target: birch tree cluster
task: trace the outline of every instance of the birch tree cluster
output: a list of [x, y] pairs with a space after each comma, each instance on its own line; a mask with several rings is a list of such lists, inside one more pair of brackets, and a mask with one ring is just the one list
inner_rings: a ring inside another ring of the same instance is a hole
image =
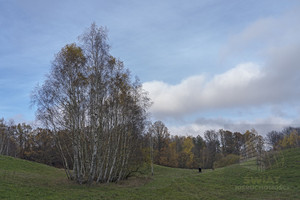
[[79, 44], [69, 44], [62, 48], [53, 61], [51, 70], [43, 85], [37, 87], [32, 98], [37, 107], [37, 118], [54, 133], [60, 151], [66, 173], [69, 179], [74, 180], [80, 184], [98, 182], [115, 182], [126, 178], [140, 163], [139, 157], [140, 153], [140, 142], [144, 129], [149, 101], [138, 80], [132, 81], [129, 70], [125, 68], [122, 62], [114, 57], [109, 52], [110, 47], [107, 42], [107, 31], [102, 27], [92, 24], [90, 28], [79, 37]]

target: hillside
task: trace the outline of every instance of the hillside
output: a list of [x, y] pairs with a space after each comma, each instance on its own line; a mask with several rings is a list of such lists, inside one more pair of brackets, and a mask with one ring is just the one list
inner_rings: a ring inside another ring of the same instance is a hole
[[300, 148], [286, 150], [277, 157], [277, 161], [280, 161], [280, 165], [275, 163], [271, 169], [260, 171], [251, 165], [252, 161], [214, 170], [215, 171], [207, 170], [200, 174], [196, 170], [178, 169], [159, 166], [155, 166], [155, 176], [151, 177], [147, 173], [143, 173], [117, 184], [107, 184], [95, 185], [90, 187], [77, 185], [67, 180], [63, 170], [51, 167], [41, 164], [13, 158], [4, 156], [0, 156], [0, 199], [275, 199], [297, 199], [300, 195]]

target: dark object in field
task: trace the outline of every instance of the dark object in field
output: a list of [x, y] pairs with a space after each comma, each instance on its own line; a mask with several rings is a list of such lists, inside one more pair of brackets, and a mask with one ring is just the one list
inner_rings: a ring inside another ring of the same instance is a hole
[[199, 173], [201, 173], [201, 168], [199, 166]]

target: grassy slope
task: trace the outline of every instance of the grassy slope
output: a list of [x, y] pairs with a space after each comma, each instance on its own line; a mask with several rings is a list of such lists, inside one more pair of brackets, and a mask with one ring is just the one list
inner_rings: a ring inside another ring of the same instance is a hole
[[[155, 177], [141, 176], [135, 177], [117, 184], [102, 184], [89, 187], [77, 185], [67, 180], [63, 170], [32, 162], [3, 156], [0, 156], [0, 199], [296, 199], [300, 197], [300, 148], [296, 149], [290, 149], [284, 152], [280, 159], [284, 159], [284, 165], [268, 170], [262, 172], [255, 169], [255, 167], [251, 167], [251, 161], [245, 164], [239, 165], [235, 165], [211, 171], [206, 171], [200, 174], [195, 170], [179, 169], [170, 168], [159, 166], [155, 166]], [[266, 186], [270, 187], [268, 189], [264, 188]]]

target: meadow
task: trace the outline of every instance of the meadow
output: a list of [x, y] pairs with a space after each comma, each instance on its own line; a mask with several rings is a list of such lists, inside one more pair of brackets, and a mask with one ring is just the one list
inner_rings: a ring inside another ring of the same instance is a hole
[[138, 173], [128, 179], [118, 183], [100, 184], [96, 184], [91, 186], [79, 185], [71, 181], [67, 180], [64, 170], [37, 163], [5, 156], [0, 156], [0, 199], [173, 199], [280, 199], [300, 199], [300, 148], [295, 149], [289, 149], [281, 152], [275, 161], [269, 169], [261, 170], [255, 164], [255, 160], [250, 160], [246, 162], [212, 170], [203, 170], [203, 173], [199, 173], [198, 170], [172, 168], [155, 165], [154, 170], [154, 176], [151, 176], [149, 168], [145, 167]]

